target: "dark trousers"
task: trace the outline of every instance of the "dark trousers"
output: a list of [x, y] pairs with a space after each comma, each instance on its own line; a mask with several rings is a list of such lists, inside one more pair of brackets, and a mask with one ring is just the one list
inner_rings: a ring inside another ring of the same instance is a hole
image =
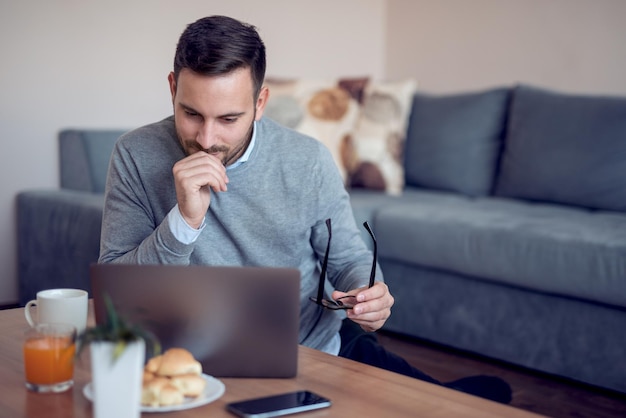
[[341, 346], [339, 356], [384, 369], [432, 383], [440, 384], [442, 383], [424, 373], [412, 366], [405, 360], [399, 356], [388, 351], [379, 344], [375, 334], [364, 331], [359, 325], [348, 319], [345, 319], [340, 330]]

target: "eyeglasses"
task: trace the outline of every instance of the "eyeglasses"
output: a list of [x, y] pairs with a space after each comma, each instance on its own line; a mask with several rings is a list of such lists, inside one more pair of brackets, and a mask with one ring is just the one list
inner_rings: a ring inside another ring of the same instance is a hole
[[[351, 295], [344, 296], [336, 300], [328, 299], [324, 299], [324, 288], [327, 271], [327, 267], [332, 236], [331, 219], [327, 219], [325, 222], [328, 230], [328, 241], [320, 275], [317, 296], [317, 298], [312, 297], [308, 298], [313, 302], [328, 309], [335, 310], [345, 310], [352, 309], [357, 303], [356, 297]], [[377, 243], [374, 235], [368, 223], [364, 221], [363, 225], [370, 235], [373, 241], [374, 246], [372, 267], [370, 272], [369, 287], [373, 287], [374, 283], [376, 270], [377, 250]]]

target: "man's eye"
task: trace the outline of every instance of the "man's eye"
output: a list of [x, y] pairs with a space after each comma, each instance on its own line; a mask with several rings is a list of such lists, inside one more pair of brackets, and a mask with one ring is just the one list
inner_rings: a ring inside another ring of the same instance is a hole
[[191, 117], [195, 117], [199, 116], [199, 114], [195, 112], [187, 110], [184, 111], [186, 115]]
[[233, 123], [237, 121], [239, 119], [235, 117], [225, 117], [223, 118], [222, 118], [224, 122], [229, 123]]

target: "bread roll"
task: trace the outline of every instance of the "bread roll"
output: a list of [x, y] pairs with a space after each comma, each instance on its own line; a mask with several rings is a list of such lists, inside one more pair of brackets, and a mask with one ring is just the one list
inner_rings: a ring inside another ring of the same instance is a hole
[[148, 372], [155, 374], [156, 374], [158, 370], [161, 363], [162, 357], [162, 355], [157, 355], [159, 356], [152, 357], [147, 363], [144, 369]]
[[171, 383], [170, 378], [160, 377], [155, 377], [144, 383], [142, 393], [141, 404], [154, 407], [175, 405], [183, 403], [184, 397], [182, 393], [175, 387]]
[[202, 367], [189, 351], [181, 348], [171, 348], [161, 355], [151, 358], [144, 367], [142, 397], [141, 404], [155, 407], [176, 405], [184, 402], [184, 397], [197, 397], [203, 393], [206, 385], [205, 379], [201, 376]]
[[201, 375], [202, 371], [202, 366], [193, 356], [188, 350], [181, 348], [173, 348], [168, 350], [162, 355], [160, 359], [155, 360], [153, 367], [158, 363], [156, 374], [160, 376], [175, 376], [189, 374]]
[[183, 403], [184, 399], [184, 395], [176, 388], [170, 384], [168, 384], [162, 388], [159, 397], [159, 402], [160, 406], [165, 406], [178, 405]]
[[146, 370], [144, 370], [142, 377], [142, 384], [144, 385], [149, 381], [155, 378], [156, 376], [155, 374]]
[[206, 385], [205, 379], [198, 375], [192, 374], [187, 375], [173, 376], [170, 380], [172, 385], [178, 389], [184, 396], [191, 397], [196, 397], [203, 393]]

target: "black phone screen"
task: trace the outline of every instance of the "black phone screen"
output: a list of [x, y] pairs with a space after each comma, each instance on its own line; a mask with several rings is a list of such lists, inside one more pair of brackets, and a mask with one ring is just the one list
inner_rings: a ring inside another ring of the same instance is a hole
[[228, 404], [227, 409], [231, 412], [241, 417], [252, 418], [267, 418], [295, 413], [305, 411], [327, 407], [331, 405], [330, 400], [314, 393], [309, 391], [298, 391], [284, 394], [241, 401]]

